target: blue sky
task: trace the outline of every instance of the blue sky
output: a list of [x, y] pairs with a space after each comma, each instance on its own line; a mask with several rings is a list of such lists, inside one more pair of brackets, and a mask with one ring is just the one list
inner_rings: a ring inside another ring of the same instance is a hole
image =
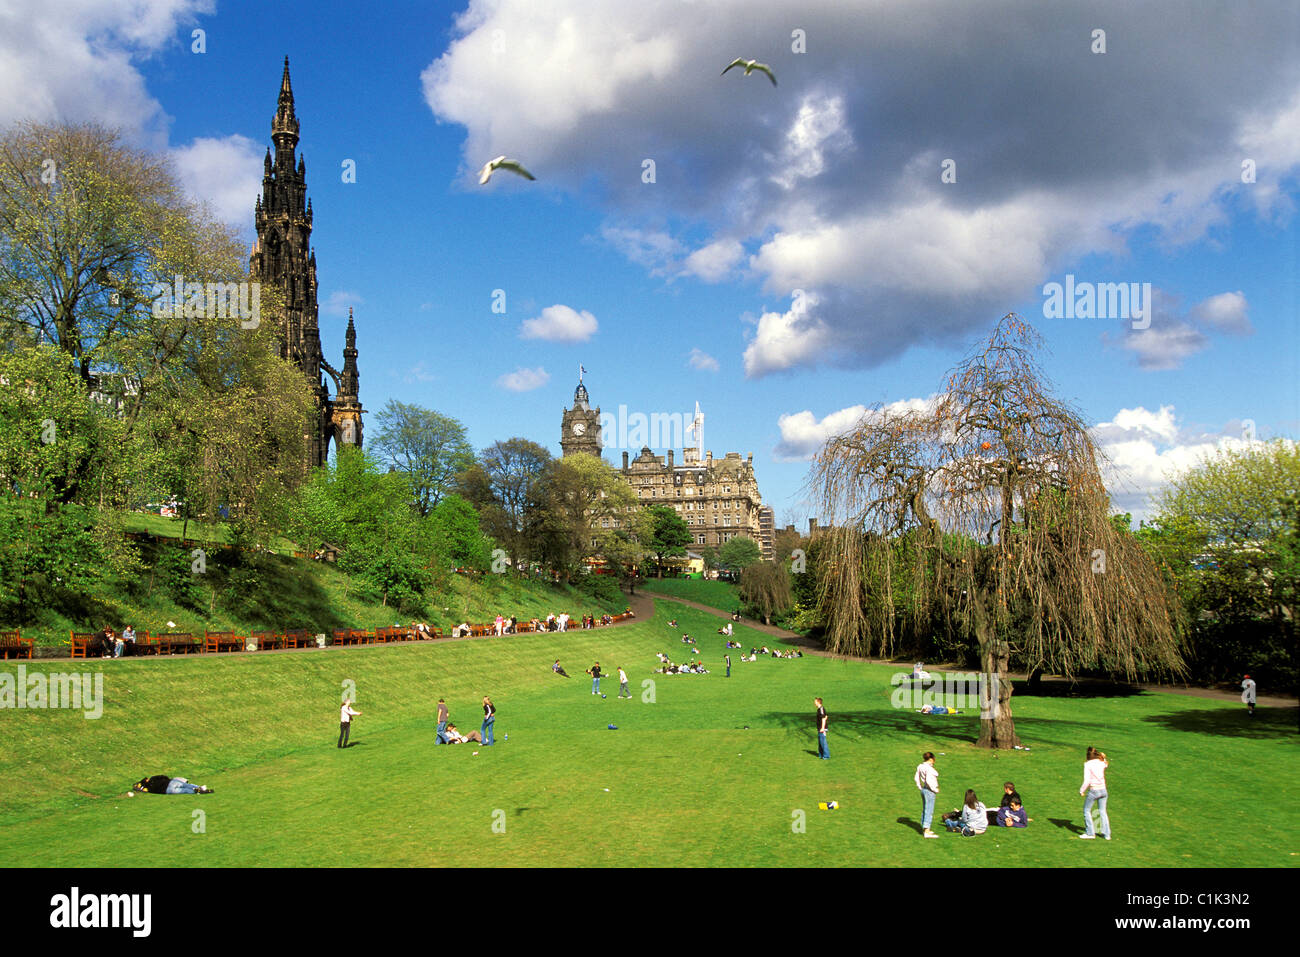
[[[939, 390], [945, 373], [1008, 311], [1020, 312], [1046, 339], [1045, 371], [1087, 418], [1114, 463], [1117, 504], [1140, 513], [1165, 480], [1215, 448], [1240, 444], [1246, 419], [1261, 439], [1300, 432], [1295, 206], [1300, 187], [1300, 17], [1293, 3], [1254, 3], [1206, 10], [1180, 3], [890, 2], [731, 3], [684, 0], [427, 3], [10, 2], [0, 14], [0, 119], [93, 120], [120, 127], [134, 143], [171, 152], [184, 181], [252, 242], [252, 215], [285, 55], [289, 56], [314, 217], [325, 357], [339, 366], [348, 306], [356, 312], [362, 402], [373, 414], [390, 398], [431, 407], [464, 421], [476, 448], [519, 434], [558, 449], [560, 417], [584, 364], [593, 401], [607, 412], [705, 412], [704, 445], [715, 453], [753, 452], [761, 490], [782, 524], [811, 514], [799, 491], [818, 443], [875, 403], [919, 403]], [[1154, 300], [1148, 330], [1121, 319], [1047, 319], [1042, 288], [1070, 274], [1080, 283], [1149, 282]], [[480, 188], [477, 168], [504, 152], [538, 176], [532, 184], [504, 172]], [[738, 55], [770, 63], [780, 85], [721, 69]], [[494, 291], [505, 291], [506, 314], [492, 312]], [[356, 183], [341, 181], [344, 161], [355, 161]]]

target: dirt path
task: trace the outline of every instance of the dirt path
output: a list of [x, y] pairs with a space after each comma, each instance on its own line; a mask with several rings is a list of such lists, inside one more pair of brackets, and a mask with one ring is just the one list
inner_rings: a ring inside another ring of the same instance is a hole
[[[831, 655], [813, 640], [781, 628], [746, 620], [741, 624], [770, 636], [781, 638], [799, 646], [809, 654], [880, 664], [900, 664], [898, 662], [886, 659]], [[1173, 693], [1225, 702], [1240, 702], [1240, 693], [1188, 686], [1147, 684], [1131, 685], [1144, 691]], [[689, 600], [665, 595], [653, 594], [652, 598], [675, 602], [713, 615], [723, 619], [729, 619], [730, 615], [724, 611]], [[1275, 708], [1298, 708], [1300, 704], [1295, 698], [1259, 695], [1257, 699], [1257, 705]], [[1080, 679], [1077, 683], [1082, 686], [1093, 684], [1117, 684], [1103, 679]], [[1059, 676], [1043, 676], [1043, 683], [1069, 683], [1066, 678]], [[1027, 681], [1027, 675], [1023, 673], [1012, 673], [1008, 676], [1017, 681]], [[635, 609], [638, 617], [649, 617], [653, 612], [642, 613], [640, 609]]]

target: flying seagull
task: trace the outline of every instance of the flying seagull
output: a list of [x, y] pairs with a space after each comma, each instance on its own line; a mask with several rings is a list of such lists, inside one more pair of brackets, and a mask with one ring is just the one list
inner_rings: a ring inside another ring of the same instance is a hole
[[734, 67], [741, 66], [745, 67], [745, 76], [756, 70], [763, 72], [768, 76], [774, 86], [776, 86], [777, 82], [771, 69], [767, 64], [759, 63], [753, 59], [746, 60], [742, 58], [738, 58], [733, 61], [722, 71], [722, 75]]
[[504, 154], [488, 162], [480, 171], [479, 184], [483, 185], [488, 183], [494, 171], [498, 169], [508, 170], [518, 174], [529, 180], [537, 179], [523, 167], [518, 161], [509, 159]]

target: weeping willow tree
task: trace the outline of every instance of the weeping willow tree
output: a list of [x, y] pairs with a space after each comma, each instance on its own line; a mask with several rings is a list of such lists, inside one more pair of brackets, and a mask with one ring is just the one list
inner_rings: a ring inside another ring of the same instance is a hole
[[1111, 520], [1110, 498], [1101, 478], [1099, 454], [1079, 414], [1054, 396], [1034, 357], [1042, 342], [1032, 328], [1012, 313], [1001, 320], [985, 346], [954, 369], [940, 395], [920, 409], [869, 411], [854, 429], [829, 440], [816, 459], [809, 482], [824, 514], [835, 522], [820, 566], [819, 601], [832, 653], [890, 655], [900, 623], [915, 629], [938, 626], [975, 642], [991, 701], [981, 712], [980, 747], [1011, 748], [1018, 744], [1010, 702], [1009, 664], [1012, 653], [1029, 666], [1073, 676], [1080, 669], [1101, 670], [1127, 677], [1183, 673], [1177, 626], [1163, 579], [1139, 543]]

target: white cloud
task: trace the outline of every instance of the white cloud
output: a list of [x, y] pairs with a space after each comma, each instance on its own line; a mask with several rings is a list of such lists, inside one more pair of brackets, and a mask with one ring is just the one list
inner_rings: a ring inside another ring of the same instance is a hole
[[894, 401], [874, 410], [859, 404], [835, 411], [818, 420], [812, 412], [807, 410], [780, 416], [777, 423], [782, 438], [773, 451], [777, 461], [792, 461], [811, 460], [831, 437], [843, 434], [855, 428], [865, 419], [876, 419], [886, 414], [896, 415], [908, 412], [931, 412], [937, 407], [939, 397], [934, 395], [927, 398], [912, 398]]
[[747, 377], [756, 378], [766, 374], [816, 362], [834, 345], [832, 331], [813, 312], [819, 301], [815, 295], [808, 294], [802, 304], [796, 303], [786, 312], [765, 312], [758, 318], [756, 331], [744, 350], [744, 364]]
[[1193, 307], [1190, 313], [1191, 318], [1203, 324], [1224, 332], [1243, 335], [1250, 334], [1253, 330], [1247, 314], [1248, 310], [1247, 300], [1243, 292], [1239, 290], [1234, 292], [1226, 292], [1210, 297]]
[[520, 367], [513, 372], [504, 374], [497, 379], [497, 385], [510, 391], [521, 392], [531, 391], [545, 385], [549, 382], [550, 376], [541, 366], [534, 369]]
[[690, 367], [697, 370], [715, 372], [719, 370], [719, 363], [715, 358], [696, 347], [691, 350], [688, 360]]
[[683, 245], [666, 232], [607, 226], [602, 231], [602, 237], [630, 261], [647, 269], [652, 276], [675, 276], [681, 267], [676, 262], [684, 251]]
[[543, 309], [540, 316], [522, 321], [520, 337], [526, 339], [540, 339], [548, 341], [572, 343], [588, 341], [597, 331], [598, 323], [594, 315], [585, 310], [577, 311], [566, 305], [556, 304]]
[[744, 251], [741, 243], [733, 239], [722, 239], [709, 244], [690, 254], [684, 262], [683, 271], [711, 283], [718, 282], [726, 278], [743, 257]]
[[1180, 320], [1169, 320], [1159, 325], [1154, 324], [1148, 329], [1131, 331], [1124, 341], [1124, 347], [1134, 352], [1140, 367], [1154, 371], [1178, 369], [1186, 358], [1206, 348], [1209, 343], [1208, 337], [1188, 323]]
[[1139, 407], [1119, 410], [1111, 421], [1099, 423], [1091, 430], [1099, 449], [1104, 454], [1103, 476], [1117, 510], [1133, 512], [1136, 519], [1146, 518], [1155, 511], [1154, 499], [1167, 484], [1198, 465], [1204, 458], [1222, 449], [1239, 449], [1249, 445], [1240, 421], [1227, 422], [1219, 431], [1190, 430], [1179, 428], [1174, 406], [1162, 406], [1155, 412]]
[[136, 63], [184, 37], [186, 43], [199, 14], [211, 14], [216, 6], [211, 0], [7, 0], [0, 8], [0, 127], [26, 118], [42, 122], [93, 122], [123, 130], [128, 139], [157, 150], [165, 145], [166, 117], [159, 103], [147, 90]]
[[787, 133], [784, 147], [773, 180], [788, 191], [802, 180], [815, 178], [826, 169], [826, 154], [844, 152], [853, 144], [852, 137], [847, 128], [843, 97], [812, 93], [805, 96]]
[[319, 311], [327, 316], [344, 317], [348, 314], [348, 309], [364, 304], [364, 299], [357, 293], [345, 290], [337, 290], [332, 292], [324, 301], [319, 304]]
[[172, 149], [170, 154], [180, 180], [191, 196], [208, 202], [220, 220], [237, 228], [248, 228], [252, 222], [254, 205], [262, 187], [264, 145], [238, 134], [222, 138], [197, 138], [188, 145]]

